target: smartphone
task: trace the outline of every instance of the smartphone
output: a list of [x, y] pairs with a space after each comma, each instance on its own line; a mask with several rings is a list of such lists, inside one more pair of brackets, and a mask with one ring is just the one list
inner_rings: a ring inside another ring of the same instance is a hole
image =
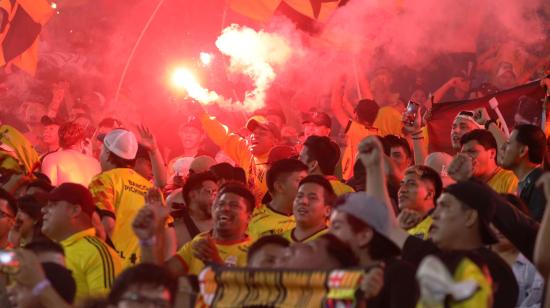
[[18, 269], [20, 264], [16, 254], [15, 251], [9, 250], [0, 250], [0, 268], [3, 268], [5, 272], [11, 273], [13, 272], [17, 272]]
[[410, 100], [407, 105], [406, 109], [403, 115], [403, 122], [408, 125], [410, 126], [414, 125], [418, 111], [420, 107], [420, 105], [414, 101]]

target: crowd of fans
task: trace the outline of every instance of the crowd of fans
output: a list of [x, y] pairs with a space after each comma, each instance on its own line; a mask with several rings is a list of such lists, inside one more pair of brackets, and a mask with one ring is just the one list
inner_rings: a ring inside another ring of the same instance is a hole
[[[3, 108], [0, 125], [0, 270], [0, 307], [182, 307], [207, 304], [197, 279], [208, 266], [221, 270], [240, 267], [252, 271], [302, 271], [361, 270], [363, 274], [353, 302], [362, 307], [549, 307], [550, 285], [550, 211], [545, 211], [550, 195], [550, 176], [544, 163], [550, 147], [541, 114], [518, 113], [509, 138], [483, 108], [461, 111], [450, 124], [453, 153], [429, 152], [426, 122], [433, 104], [487, 96], [527, 82], [540, 65], [524, 52], [506, 61], [506, 45], [484, 51], [475, 61], [476, 70], [453, 72], [452, 78], [430, 93], [418, 74], [413, 82], [397, 90], [391, 70], [382, 68], [357, 83], [357, 94], [351, 93], [351, 81], [341, 77], [331, 90], [329, 104], [303, 113], [301, 118], [292, 120], [293, 110], [271, 108], [252, 114], [241, 130], [229, 129], [222, 116], [214, 117], [198, 102], [186, 102], [186, 114], [172, 138], [181, 140], [180, 151], [166, 151], [149, 128], [112, 117], [101, 118], [98, 106], [106, 99], [96, 91], [82, 96], [82, 100], [73, 101], [69, 81], [54, 82], [49, 101], [24, 101], [19, 108]], [[411, 121], [404, 117], [405, 103], [411, 99], [420, 105]], [[518, 104], [544, 104], [528, 97], [520, 97]], [[550, 81], [546, 76], [540, 83], [548, 88]]]

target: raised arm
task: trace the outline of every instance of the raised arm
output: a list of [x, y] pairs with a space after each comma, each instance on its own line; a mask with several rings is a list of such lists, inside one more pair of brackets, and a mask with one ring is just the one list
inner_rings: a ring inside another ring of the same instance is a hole
[[443, 98], [448, 91], [455, 87], [458, 82], [460, 81], [461, 77], [453, 77], [445, 83], [439, 88], [434, 92], [434, 103], [440, 103]]
[[383, 162], [383, 156], [384, 154], [382, 146], [378, 138], [374, 136], [369, 136], [361, 141], [359, 148], [359, 158], [366, 169], [366, 193], [381, 200], [385, 203], [388, 212], [390, 216], [390, 234], [391, 240], [395, 242], [399, 247], [403, 248], [405, 242], [409, 235], [406, 231], [400, 228], [393, 209], [391, 206], [391, 201], [387, 190]]
[[148, 128], [142, 125], [138, 127], [138, 131], [140, 136], [140, 144], [147, 149], [149, 157], [151, 161], [153, 175], [154, 181], [156, 187], [162, 188], [166, 185], [167, 181], [167, 174], [166, 165], [158, 147], [156, 140], [154, 136]]
[[340, 125], [345, 128], [349, 122], [350, 118], [347, 112], [346, 112], [344, 104], [345, 102], [349, 104], [345, 98], [345, 78], [342, 77], [335, 83], [332, 89], [331, 98], [331, 109], [335, 118], [336, 118]]

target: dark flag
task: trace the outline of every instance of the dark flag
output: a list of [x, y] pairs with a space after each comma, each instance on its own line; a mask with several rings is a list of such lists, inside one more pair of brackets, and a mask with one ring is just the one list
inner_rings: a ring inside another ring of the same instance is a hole
[[532, 98], [530, 101], [536, 102], [535, 106], [531, 105], [528, 111], [520, 110], [520, 113], [529, 114], [527, 120], [540, 121], [542, 117], [542, 100], [544, 99], [545, 91], [540, 85], [540, 81], [533, 81], [533, 82], [478, 99], [441, 103], [434, 105], [431, 117], [428, 124], [429, 138], [429, 152], [440, 152], [453, 153], [450, 137], [451, 129], [454, 118], [461, 111], [467, 110], [472, 111], [478, 108], [485, 107], [488, 111], [492, 119], [498, 119], [497, 115], [490, 105], [489, 100], [494, 97], [498, 100], [498, 106], [511, 133], [511, 131], [515, 125], [515, 120], [520, 97], [524, 96]]

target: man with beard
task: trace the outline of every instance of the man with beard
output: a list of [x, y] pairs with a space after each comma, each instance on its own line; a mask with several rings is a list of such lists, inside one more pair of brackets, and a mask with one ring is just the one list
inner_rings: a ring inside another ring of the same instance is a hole
[[[251, 241], [246, 232], [255, 201], [253, 194], [244, 186], [238, 183], [229, 183], [222, 186], [212, 207], [213, 227], [210, 231], [201, 233], [178, 250], [177, 254], [168, 259], [164, 264], [169, 271], [176, 276], [189, 275], [198, 275], [207, 264], [215, 264], [227, 266], [246, 266], [247, 251]], [[151, 262], [160, 263], [163, 258], [161, 254], [162, 248], [162, 241], [157, 239], [158, 230], [166, 220], [167, 213], [162, 211], [162, 206], [145, 206], [136, 217], [133, 224], [134, 231], [140, 242], [142, 257], [142, 262]]]
[[218, 188], [216, 176], [209, 172], [202, 172], [204, 173], [191, 174], [186, 181], [182, 189], [182, 194], [185, 204], [171, 214], [176, 217], [174, 221], [174, 226], [178, 243], [176, 247], [180, 247], [191, 240], [200, 233], [205, 232], [211, 229], [213, 225], [212, 216], [212, 205], [215, 199]]

